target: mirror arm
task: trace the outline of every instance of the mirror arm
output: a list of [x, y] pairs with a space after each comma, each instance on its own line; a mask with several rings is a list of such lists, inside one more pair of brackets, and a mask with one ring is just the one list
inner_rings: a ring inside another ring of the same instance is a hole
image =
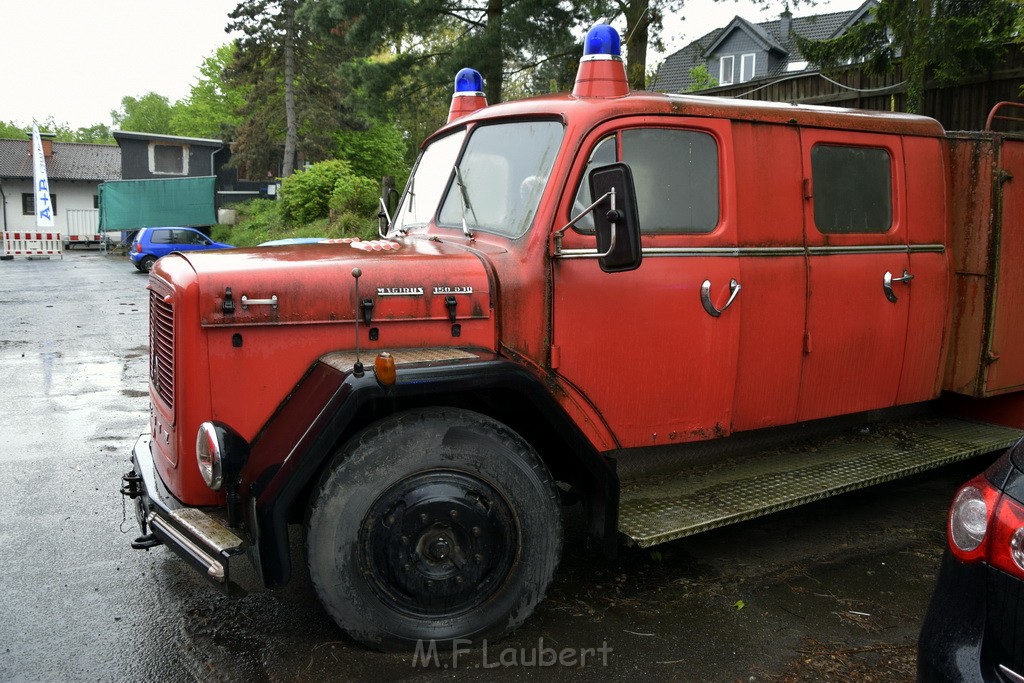
[[[602, 254], [598, 254], [598, 259], [606, 258], [614, 251], [617, 239], [617, 225], [618, 220], [611, 221], [611, 230], [609, 246], [607, 251]], [[610, 213], [613, 214], [616, 212], [615, 196], [615, 189], [613, 186], [607, 194], [611, 194], [611, 204]]]
[[[591, 212], [595, 207], [606, 199], [611, 195], [612, 201], [612, 210], [615, 211], [614, 188], [607, 192], [583, 210], [557, 231], [553, 234], [555, 248], [554, 255], [558, 256], [562, 255], [562, 239], [564, 234], [569, 228], [574, 226], [579, 220]], [[612, 244], [614, 247], [614, 232], [613, 230]]]
[[386, 233], [389, 231], [392, 224], [392, 219], [388, 211], [384, 198], [380, 197], [379, 201], [381, 208], [380, 212], [378, 214], [378, 219], [385, 219], [384, 220], [384, 225], [388, 227], [385, 231], [380, 221], [378, 223], [378, 234], [382, 239], [386, 239], [387, 237]]

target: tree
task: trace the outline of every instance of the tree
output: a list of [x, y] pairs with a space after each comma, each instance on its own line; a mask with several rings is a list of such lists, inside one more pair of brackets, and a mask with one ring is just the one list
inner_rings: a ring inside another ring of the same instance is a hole
[[111, 115], [115, 128], [127, 131], [144, 132], [158, 134], [173, 134], [171, 123], [173, 109], [167, 97], [158, 94], [154, 92], [150, 92], [139, 98], [128, 96], [123, 97], [121, 101], [121, 109], [111, 111]]
[[[573, 37], [573, 29], [592, 21], [601, 2], [594, 1], [569, 3], [556, 0], [385, 0], [369, 5], [362, 0], [324, 0], [307, 4], [303, 11], [320, 30], [336, 32], [356, 53], [367, 57], [391, 50], [401, 59], [428, 58], [451, 79], [460, 67], [473, 66], [484, 76], [486, 98], [492, 103], [501, 101], [506, 77], [512, 75], [519, 76], [555, 59], [577, 52], [578, 41]], [[415, 52], [418, 39], [432, 36], [437, 31], [449, 31], [454, 34], [452, 41], [429, 52]], [[413, 53], [403, 50], [403, 44], [414, 48]]]
[[898, 58], [902, 60], [907, 87], [906, 109], [910, 112], [920, 112], [926, 80], [931, 76], [941, 83], [951, 83], [969, 73], [984, 71], [1013, 35], [1013, 25], [1019, 14], [1013, 0], [882, 0], [873, 11], [873, 21], [858, 23], [840, 37], [821, 41], [810, 41], [797, 37], [799, 48], [810, 62], [824, 68], [836, 67], [848, 60], [867, 60], [868, 68], [876, 72], [887, 72]]
[[623, 42], [626, 52], [627, 81], [632, 89], [641, 90], [646, 89], [647, 53], [649, 46], [661, 47], [662, 18], [665, 13], [678, 11], [682, 8], [683, 0], [609, 0], [613, 17], [622, 16], [626, 21], [625, 36]]
[[225, 72], [233, 60], [237, 48], [233, 42], [220, 47], [203, 61], [199, 68], [200, 76], [193, 84], [187, 97], [174, 104], [170, 125], [175, 135], [219, 139], [231, 139], [234, 135], [234, 129], [241, 121], [238, 111], [244, 106], [246, 94], [244, 88], [231, 86], [224, 78]]
[[292, 172], [296, 151], [301, 151], [312, 161], [328, 158], [332, 147], [331, 133], [346, 123], [346, 114], [336, 66], [345, 60], [340, 38], [330, 34], [310, 31], [306, 21], [296, 14], [302, 0], [243, 0], [232, 12], [227, 30], [241, 32], [234, 59], [226, 73], [229, 85], [245, 92], [245, 102], [241, 111], [242, 119], [236, 130], [235, 162], [246, 167], [250, 173], [275, 170], [281, 143], [284, 145], [284, 176]]
[[11, 139], [21, 139], [25, 137], [27, 132], [25, 128], [17, 124], [13, 121], [8, 122], [0, 121], [0, 138]]
[[73, 142], [100, 144], [116, 144], [109, 126], [97, 123], [91, 126], [77, 128], [73, 135]]
[[385, 176], [394, 176], [401, 180], [405, 173], [405, 143], [402, 133], [393, 125], [377, 121], [371, 121], [365, 130], [341, 130], [336, 135], [338, 156], [347, 162], [352, 174], [378, 181]]
[[719, 84], [717, 79], [710, 75], [709, 71], [706, 64], [701, 64], [690, 69], [689, 74], [692, 82], [688, 89], [689, 92], [694, 92], [711, 88], [717, 87]]

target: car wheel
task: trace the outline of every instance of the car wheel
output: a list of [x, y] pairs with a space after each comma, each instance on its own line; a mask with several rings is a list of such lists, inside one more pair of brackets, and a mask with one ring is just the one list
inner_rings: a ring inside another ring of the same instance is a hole
[[466, 410], [426, 409], [397, 414], [374, 424], [336, 453], [313, 498], [307, 517], [307, 557], [312, 583], [326, 610], [343, 630], [365, 645], [380, 649], [410, 649], [427, 640], [442, 644], [458, 639], [479, 640], [498, 637], [522, 624], [543, 597], [559, 562], [562, 540], [561, 512], [555, 487], [544, 463], [523, 438], [495, 420]]
[[152, 256], [146, 256], [139, 262], [139, 267], [142, 272], [149, 272], [156, 261], [156, 258]]

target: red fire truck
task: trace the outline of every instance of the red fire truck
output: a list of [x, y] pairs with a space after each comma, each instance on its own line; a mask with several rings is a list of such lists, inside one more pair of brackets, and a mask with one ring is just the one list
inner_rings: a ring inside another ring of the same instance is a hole
[[619, 543], [648, 546], [1003, 448], [1024, 434], [1024, 274], [1024, 140], [993, 132], [947, 134], [935, 120], [917, 116], [628, 91], [615, 32], [605, 25], [589, 33], [573, 93], [486, 106], [478, 73], [460, 71], [448, 123], [426, 141], [404, 194], [377, 240], [170, 255], [150, 273], [150, 425], [135, 446], [121, 492], [133, 500], [142, 533], [135, 547], [167, 546], [220, 586], [230, 585], [229, 566], [246, 554], [266, 587], [282, 587], [293, 573], [288, 536], [304, 525], [306, 563], [325, 610], [351, 635], [374, 648], [409, 648], [421, 639], [494, 638], [521, 624], [541, 600], [560, 560], [563, 503], [581, 502], [592, 534], [611, 555]]

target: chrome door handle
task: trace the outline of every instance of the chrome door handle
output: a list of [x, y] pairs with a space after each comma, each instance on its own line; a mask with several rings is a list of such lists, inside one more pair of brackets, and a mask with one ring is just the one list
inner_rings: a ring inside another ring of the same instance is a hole
[[278, 307], [278, 297], [275, 295], [268, 299], [251, 299], [244, 295], [241, 298], [241, 305], [244, 311], [250, 306], [261, 305], [268, 305], [275, 309]]
[[721, 309], [717, 309], [712, 302], [710, 297], [711, 281], [706, 279], [702, 284], [701, 289], [701, 302], [706, 312], [713, 317], [719, 317], [733, 302], [741, 289], [741, 285], [733, 278], [730, 282], [730, 297]]
[[891, 272], [887, 271], [886, 272], [883, 277], [883, 289], [886, 297], [891, 303], [896, 303], [898, 299], [892, 289], [892, 283], [897, 282], [901, 282], [909, 284], [910, 281], [914, 279], [914, 276], [904, 269], [902, 277], [893, 277]]

